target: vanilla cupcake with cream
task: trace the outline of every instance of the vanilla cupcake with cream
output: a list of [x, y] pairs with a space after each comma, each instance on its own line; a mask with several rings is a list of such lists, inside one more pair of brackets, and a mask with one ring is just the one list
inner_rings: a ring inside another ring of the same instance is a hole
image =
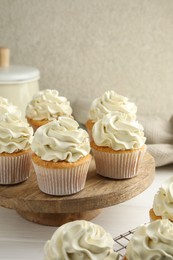
[[54, 195], [69, 195], [78, 192], [84, 188], [86, 180], [87, 174], [91, 159], [89, 137], [87, 132], [81, 128], [79, 128], [79, 124], [73, 119], [68, 117], [59, 117], [58, 120], [54, 120], [38, 128], [35, 133], [32, 143], [31, 147], [33, 152], [32, 155], [32, 159], [35, 170], [36, 171], [37, 179], [40, 190], [46, 193]]
[[50, 240], [47, 241], [44, 247], [44, 260], [55, 260], [53, 259], [60, 260], [90, 260], [88, 259], [97, 260], [120, 260], [119, 255], [113, 251], [113, 247], [114, 241], [110, 234], [108, 233], [100, 226], [91, 222], [83, 220], [78, 220], [71, 222], [67, 223], [58, 228], [53, 235]]
[[54, 89], [46, 89], [41, 91], [40, 91], [34, 95], [32, 100], [27, 104], [26, 111], [26, 117], [28, 122], [34, 129], [35, 130], [42, 125], [43, 125], [55, 119], [58, 119], [59, 116], [65, 116], [72, 117], [72, 109], [69, 102], [66, 97], [60, 96], [58, 91]]
[[126, 249], [126, 253], [125, 255], [124, 260], [150, 260], [155, 259], [160, 260], [167, 259], [165, 260], [173, 259], [173, 223], [166, 219], [162, 219], [164, 220], [157, 220], [147, 224], [142, 225], [136, 229], [136, 230], [129, 242]]
[[33, 129], [29, 125], [29, 124], [23, 121], [19, 118], [17, 112], [17, 117], [14, 112], [13, 114], [9, 113], [4, 113], [6, 114], [0, 115], [0, 184], [15, 184], [21, 182], [25, 180], [29, 177], [30, 173], [30, 168], [31, 164], [30, 153], [31, 152], [30, 147], [33, 135]]
[[163, 183], [157, 192], [154, 197], [153, 203], [153, 207], [150, 210], [149, 215], [150, 213], [150, 218], [152, 221], [158, 219], [168, 219], [173, 222], [173, 177], [171, 177]]
[[100, 119], [105, 115], [111, 112], [116, 112], [123, 113], [127, 114], [129, 118], [134, 119], [136, 118], [137, 109], [136, 105], [132, 102], [130, 102], [128, 98], [124, 96], [118, 94], [114, 91], [112, 90], [108, 90], [99, 97], [93, 100], [90, 107], [88, 116], [89, 118], [87, 122], [86, 123], [86, 127], [91, 136], [91, 131], [94, 124], [96, 122]]
[[146, 142], [142, 125], [135, 120], [130, 119], [127, 114], [118, 114], [113, 112], [107, 114], [101, 119], [97, 121], [94, 125], [92, 129], [92, 135], [93, 139], [91, 142], [92, 151], [95, 159], [96, 165], [96, 169], [97, 173], [103, 176], [115, 179], [121, 179], [133, 177], [137, 175], [139, 167], [145, 153], [146, 149], [145, 140]]

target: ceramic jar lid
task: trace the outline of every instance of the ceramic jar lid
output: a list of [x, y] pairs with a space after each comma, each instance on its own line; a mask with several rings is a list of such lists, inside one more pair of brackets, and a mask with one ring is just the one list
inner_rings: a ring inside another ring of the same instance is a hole
[[32, 67], [24, 66], [19, 66], [9, 65], [10, 51], [8, 48], [2, 48], [1, 46], [0, 51], [0, 84], [21, 83], [37, 80], [40, 78], [40, 73], [38, 69]]

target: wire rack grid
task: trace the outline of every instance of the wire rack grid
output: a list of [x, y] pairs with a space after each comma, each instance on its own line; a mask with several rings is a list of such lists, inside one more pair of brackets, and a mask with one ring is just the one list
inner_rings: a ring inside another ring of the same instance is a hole
[[124, 256], [126, 251], [126, 247], [132, 236], [135, 231], [135, 229], [133, 229], [114, 238], [115, 243], [114, 246], [114, 251], [118, 253], [119, 253], [120, 257], [120, 259], [123, 259]]

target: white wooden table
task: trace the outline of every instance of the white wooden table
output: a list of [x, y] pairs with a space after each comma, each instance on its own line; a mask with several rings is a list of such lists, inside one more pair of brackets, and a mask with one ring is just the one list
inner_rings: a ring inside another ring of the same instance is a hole
[[[43, 260], [43, 247], [46, 241], [51, 238], [52, 234], [58, 227], [52, 227], [35, 224], [24, 219], [20, 216], [13, 210], [0, 207], [0, 260], [7, 260], [5, 259], [14, 260]], [[151, 186], [146, 190], [142, 193], [136, 197], [130, 200], [125, 202], [108, 208], [104, 208], [101, 214], [91, 221], [100, 225], [107, 231], [111, 233], [113, 237], [115, 237], [126, 232], [127, 231], [135, 228], [139, 225], [145, 223], [149, 221], [149, 210], [152, 206], [153, 199], [156, 192], [162, 183], [164, 181], [168, 178], [173, 175], [173, 165], [170, 165], [158, 168], [157, 167], [156, 172], [155, 179]]]

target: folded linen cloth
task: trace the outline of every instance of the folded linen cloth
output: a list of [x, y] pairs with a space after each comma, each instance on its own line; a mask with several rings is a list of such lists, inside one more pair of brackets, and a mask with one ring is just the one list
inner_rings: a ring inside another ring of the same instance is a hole
[[157, 167], [173, 163], [173, 116], [168, 120], [163, 119], [157, 116], [144, 116], [141, 115], [137, 117], [138, 121], [142, 124], [144, 128], [144, 132], [147, 139], [146, 143], [148, 148], [147, 149], [148, 152], [153, 156], [155, 160], [156, 166]]

